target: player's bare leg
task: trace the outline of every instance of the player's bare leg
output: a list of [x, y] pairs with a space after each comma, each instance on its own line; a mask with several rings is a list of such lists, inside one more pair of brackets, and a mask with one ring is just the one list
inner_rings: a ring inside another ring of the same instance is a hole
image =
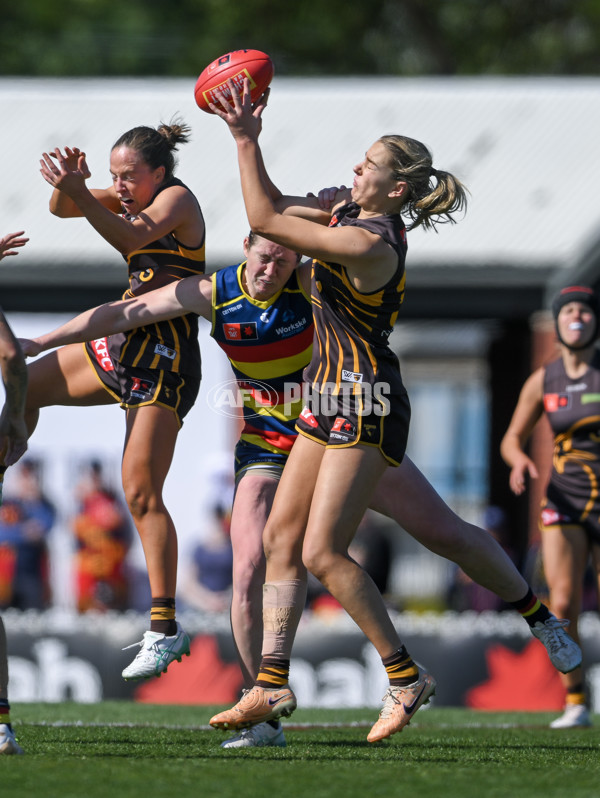
[[23, 754], [23, 750], [16, 740], [11, 723], [10, 714], [10, 707], [8, 699], [8, 663], [7, 644], [4, 624], [0, 616], [0, 755], [6, 755]]
[[[287, 682], [291, 649], [306, 597], [306, 570], [302, 562], [302, 542], [312, 495], [324, 449], [315, 443], [310, 463], [301, 454], [305, 439], [298, 437], [283, 471], [264, 533], [263, 542], [267, 561], [264, 591], [260, 606], [266, 623], [263, 632], [262, 658], [273, 653], [286, 661], [287, 667], [280, 671], [281, 689], [265, 690], [260, 686], [255, 686], [244, 694], [240, 702], [232, 709], [214, 716], [210, 722], [217, 729], [242, 729], [278, 719], [292, 713], [296, 705], [295, 698]], [[273, 614], [280, 616], [278, 621], [270, 621]], [[257, 677], [254, 681], [261, 681], [260, 668]], [[278, 610], [279, 602], [283, 606]]]
[[394, 519], [409, 533], [432, 551], [456, 563], [476, 582], [494, 592], [521, 613], [532, 633], [545, 646], [552, 664], [563, 674], [577, 669], [581, 662], [581, 649], [567, 632], [568, 620], [556, 618], [534, 595], [517, 568], [494, 538], [483, 530], [460, 519], [443, 501], [411, 461], [405, 457], [399, 468], [390, 468], [382, 477], [371, 502], [371, 507]]
[[368, 507], [372, 493], [388, 465], [379, 450], [372, 447], [355, 446], [345, 449], [327, 449], [324, 454], [312, 501], [303, 547], [303, 560], [309, 571], [315, 575], [351, 616], [377, 649], [381, 656], [387, 656], [400, 646], [400, 641], [378, 590], [369, 575], [350, 558], [347, 552], [359, 522]]
[[[582, 588], [590, 550], [586, 532], [580, 527], [551, 527], [544, 530], [541, 537], [544, 572], [550, 592], [550, 608], [556, 616], [570, 620], [570, 636], [579, 644], [578, 622], [582, 605]], [[584, 675], [580, 667], [560, 676], [566, 691], [566, 701], [564, 714], [553, 721], [550, 726], [556, 729], [590, 726], [591, 720], [584, 691]]]
[[390, 678], [390, 687], [385, 698], [384, 708], [368, 739], [375, 741], [401, 730], [435, 690], [435, 681], [415, 665], [403, 646], [388, 615], [379, 592], [368, 576], [347, 554], [347, 548], [367, 506], [373, 488], [387, 464], [378, 451], [367, 447], [331, 451], [300, 435], [295, 445], [283, 475], [264, 537], [267, 567], [263, 607], [265, 628], [262, 660], [256, 684], [233, 709], [211, 718], [211, 724], [218, 728], [241, 728], [290, 714], [295, 709], [296, 700], [287, 682], [291, 649], [303, 605], [304, 567], [308, 567], [349, 613], [379, 651]]
[[279, 481], [273, 477], [261, 475], [259, 468], [247, 472], [242, 476], [236, 488], [231, 519], [231, 539], [233, 550], [233, 590], [231, 612], [232, 631], [246, 688], [250, 688], [254, 683], [259, 668], [263, 633], [262, 610], [262, 595], [265, 578], [265, 560], [262, 537]]
[[380, 451], [371, 447], [356, 446], [345, 449], [328, 449], [325, 453], [313, 499], [303, 547], [303, 559], [306, 566], [341, 604], [376, 648], [381, 657], [390, 681], [379, 718], [367, 736], [368, 742], [375, 742], [401, 731], [412, 719], [417, 711], [435, 691], [436, 684], [434, 678], [415, 663], [403, 644], [387, 612], [383, 599], [371, 578], [348, 554], [348, 548], [381, 477], [390, 468]]
[[152, 597], [150, 628], [140, 643], [140, 651], [134, 660], [123, 672], [123, 677], [128, 680], [144, 679], [164, 672], [172, 661], [190, 653], [190, 639], [175, 620], [175, 601], [178, 547], [174, 524], [164, 504], [162, 493], [164, 482], [172, 461], [178, 430], [177, 416], [170, 410], [154, 405], [127, 410], [127, 430], [122, 466], [123, 486], [126, 500], [141, 539], [146, 561]]
[[[83, 346], [79, 344], [73, 344], [54, 351], [28, 364], [28, 387], [26, 401], [25, 419], [30, 437], [38, 424], [40, 408], [52, 406], [91, 406], [115, 403], [115, 399], [102, 387], [87, 359]], [[0, 504], [2, 493], [2, 483], [6, 469], [5, 465], [0, 465]]]
[[479, 584], [495, 593], [506, 602], [516, 601], [524, 596], [528, 588], [527, 583], [503, 549], [492, 536], [476, 526], [465, 521], [453, 512], [410, 459], [406, 456], [399, 467], [387, 469], [375, 489], [370, 507], [395, 521], [413, 537], [431, 551], [459, 565], [466, 574]]

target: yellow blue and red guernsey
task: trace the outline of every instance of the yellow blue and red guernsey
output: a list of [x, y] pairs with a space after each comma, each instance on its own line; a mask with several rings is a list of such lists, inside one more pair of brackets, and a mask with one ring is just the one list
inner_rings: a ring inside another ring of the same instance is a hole
[[301, 286], [295, 272], [279, 292], [266, 301], [253, 299], [244, 289], [241, 281], [246, 262], [217, 271], [213, 276], [212, 319], [211, 335], [223, 350], [230, 361], [243, 402], [244, 425], [236, 450], [236, 473], [252, 465], [284, 465], [296, 438], [295, 423], [303, 407], [302, 393], [303, 371], [312, 356], [313, 323], [310, 299]]

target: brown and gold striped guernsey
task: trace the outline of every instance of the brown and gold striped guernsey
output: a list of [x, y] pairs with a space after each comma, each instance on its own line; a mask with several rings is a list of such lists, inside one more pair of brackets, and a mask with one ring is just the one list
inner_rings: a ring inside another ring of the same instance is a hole
[[[200, 374], [200, 354], [198, 342], [198, 316], [191, 313], [171, 320], [157, 323], [110, 337], [111, 352], [123, 365], [164, 370], [185, 374]], [[123, 299], [137, 296], [188, 276], [205, 273], [205, 240], [196, 248], [187, 247], [176, 239], [172, 232], [129, 254], [126, 259], [129, 271], [129, 288], [123, 295]], [[157, 194], [171, 186], [181, 186], [189, 190], [179, 179], [173, 178], [161, 186]], [[133, 218], [124, 213], [124, 218]]]
[[404, 297], [405, 279], [406, 233], [404, 222], [399, 214], [363, 219], [357, 218], [361, 208], [355, 203], [350, 203], [337, 210], [329, 226], [351, 225], [364, 228], [378, 235], [394, 249], [398, 256], [398, 265], [393, 277], [381, 288], [371, 293], [360, 293], [349, 281], [345, 266], [313, 259], [311, 295], [315, 328], [312, 359], [304, 374], [304, 379], [318, 391], [324, 384], [388, 382], [392, 394], [404, 392], [398, 360], [388, 345], [388, 340]]
[[[562, 357], [545, 366], [543, 389], [544, 408], [554, 435], [553, 465], [546, 493], [547, 499], [544, 507], [554, 509], [575, 523], [590, 522], [594, 528], [596, 540], [600, 541], [600, 352], [596, 351], [585, 374], [577, 379], [570, 378], [565, 371]], [[553, 519], [545, 508], [541, 514], [546, 525]]]

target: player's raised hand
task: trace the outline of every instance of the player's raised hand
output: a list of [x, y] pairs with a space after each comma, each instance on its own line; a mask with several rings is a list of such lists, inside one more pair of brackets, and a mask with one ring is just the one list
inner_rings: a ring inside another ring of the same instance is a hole
[[90, 175], [85, 158], [85, 154], [78, 151], [76, 155], [74, 151], [67, 147], [64, 154], [58, 147], [49, 153], [44, 152], [40, 161], [40, 171], [44, 179], [53, 187], [70, 195], [75, 194], [85, 186], [85, 181]]
[[79, 171], [85, 179], [89, 178], [91, 175], [86, 159], [86, 153], [82, 151], [77, 147], [73, 148], [65, 147], [64, 158], [68, 168], [74, 171]]
[[223, 92], [217, 90], [215, 93], [218, 103], [208, 103], [211, 111], [225, 121], [236, 140], [248, 139], [256, 141], [262, 129], [262, 121], [261, 116], [267, 104], [269, 93], [269, 88], [256, 102], [252, 104], [249, 82], [245, 77], [243, 84], [243, 94], [240, 94], [234, 82], [230, 78], [227, 82], [230, 92], [231, 101], [230, 102]]
[[17, 232], [8, 234], [1, 238], [0, 239], [0, 260], [4, 257], [20, 254], [15, 250], [22, 247], [29, 241], [29, 238], [24, 237], [24, 231], [19, 231]]

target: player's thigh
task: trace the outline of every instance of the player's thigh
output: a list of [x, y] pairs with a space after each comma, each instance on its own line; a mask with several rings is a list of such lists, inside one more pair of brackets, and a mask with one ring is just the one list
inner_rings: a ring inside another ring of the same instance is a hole
[[101, 385], [88, 360], [82, 345], [74, 344], [61, 348], [30, 363], [28, 369], [27, 409], [32, 410], [43, 407], [58, 405], [84, 406], [102, 404], [114, 404], [115, 400]]
[[370, 508], [394, 520], [413, 537], [427, 547], [436, 550], [441, 548], [445, 551], [460, 543], [468, 525], [451, 510], [420, 471], [406, 455], [399, 467], [387, 467], [376, 487], [370, 503]]
[[551, 590], [559, 590], [571, 593], [581, 588], [589, 553], [589, 545], [586, 533], [582, 527], [576, 526], [565, 526], [555, 525], [544, 529], [541, 533], [542, 554], [545, 577]]
[[346, 448], [327, 448], [321, 463], [310, 509], [304, 544], [304, 562], [312, 560], [322, 552], [330, 551], [345, 552], [351, 541], [361, 520], [369, 505], [378, 482], [389, 465], [377, 447], [358, 445]]
[[257, 470], [249, 470], [242, 476], [237, 485], [233, 504], [230, 533], [234, 560], [234, 569], [249, 567], [256, 569], [263, 566], [264, 556], [262, 536], [273, 502], [278, 485], [278, 480], [273, 477], [261, 475]]
[[302, 543], [321, 462], [325, 452], [325, 447], [299, 434], [295, 442], [282, 474], [263, 536], [263, 544], [267, 555], [271, 558], [279, 555], [297, 562], [301, 560]]
[[157, 493], [161, 491], [172, 461], [179, 428], [176, 415], [172, 410], [156, 405], [149, 405], [127, 410], [126, 435], [122, 466], [123, 484], [126, 489], [141, 490], [142, 485], [145, 491], [151, 490]]

